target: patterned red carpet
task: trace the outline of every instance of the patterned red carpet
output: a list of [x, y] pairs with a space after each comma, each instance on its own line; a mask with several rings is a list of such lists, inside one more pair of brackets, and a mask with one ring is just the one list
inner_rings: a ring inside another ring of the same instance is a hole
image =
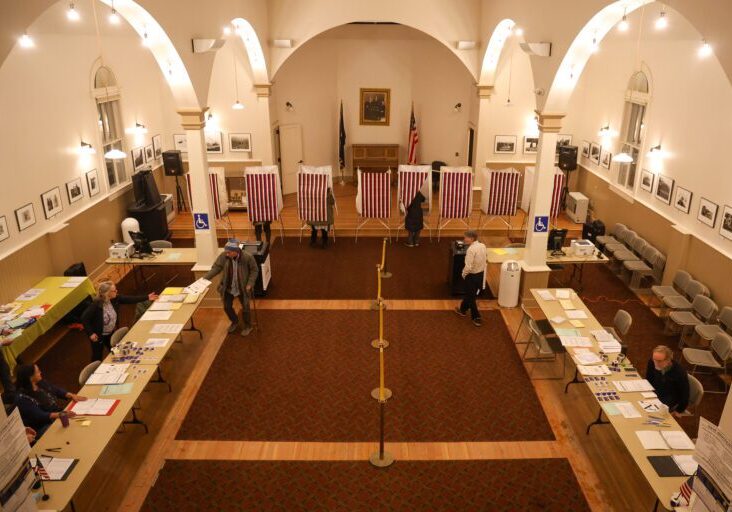
[[250, 511], [369, 511], [461, 511], [581, 512], [590, 510], [567, 461], [562, 459], [535, 459], [531, 460], [498, 460], [447, 462], [414, 462], [398, 461], [386, 469], [375, 469], [367, 462], [256, 462], [234, 461], [167, 461], [141, 509], [147, 512], [208, 510], [213, 511], [245, 510]]
[[[378, 352], [369, 345], [378, 330], [375, 311], [259, 311], [262, 334], [245, 339], [235, 335], [227, 338], [212, 365], [179, 432], [178, 439], [313, 441], [368, 441], [377, 439], [378, 426], [377, 403], [369, 394], [378, 384]], [[460, 318], [450, 311], [388, 311], [385, 338], [393, 344], [386, 350], [386, 386], [395, 392], [386, 409], [388, 441], [495, 441], [553, 439], [553, 434], [498, 311], [485, 311], [483, 328], [475, 328], [467, 318]]]

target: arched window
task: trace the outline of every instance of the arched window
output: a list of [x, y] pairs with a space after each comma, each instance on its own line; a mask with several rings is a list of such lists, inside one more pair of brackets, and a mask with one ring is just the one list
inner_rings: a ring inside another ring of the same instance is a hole
[[650, 95], [648, 78], [643, 71], [637, 71], [630, 79], [625, 98], [625, 107], [621, 137], [621, 151], [630, 155], [634, 161], [630, 163], [619, 163], [617, 183], [630, 191], [634, 191], [644, 133], [644, 119]]
[[[98, 122], [102, 138], [104, 154], [113, 149], [125, 152], [120, 107], [120, 99], [119, 88], [113, 72], [108, 67], [102, 66], [95, 72], [93, 94], [97, 104]], [[111, 159], [105, 158], [106, 173], [110, 191], [129, 181], [125, 165], [126, 158], [120, 159]]]

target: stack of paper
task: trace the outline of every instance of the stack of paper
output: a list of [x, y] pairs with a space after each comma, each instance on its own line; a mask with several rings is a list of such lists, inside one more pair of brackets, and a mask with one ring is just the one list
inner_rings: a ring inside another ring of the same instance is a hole
[[679, 430], [677, 431], [662, 431], [661, 434], [668, 445], [671, 449], [684, 450], [690, 450], [694, 449], [695, 445], [684, 431]]
[[160, 348], [165, 347], [169, 343], [169, 339], [165, 338], [149, 338], [144, 345], [145, 348]]
[[582, 321], [578, 320], [574, 319], [576, 320], [571, 320], [570, 322], [573, 327], [581, 328], [585, 327], [585, 325]]
[[611, 341], [602, 341], [598, 342], [598, 346], [600, 350], [607, 354], [616, 353], [620, 353], [622, 349], [620, 343], [615, 340]]
[[628, 402], [624, 402], [616, 402], [615, 404], [625, 418], [639, 418], [642, 416], [633, 405], [632, 403]]
[[617, 389], [621, 392], [632, 392], [651, 391], [654, 389], [652, 385], [647, 380], [643, 379], [630, 379], [632, 380], [613, 381], [613, 383]]
[[657, 399], [651, 399], [649, 400], [642, 400], [638, 402], [643, 411], [649, 413], [659, 412], [662, 408], [662, 403]]
[[567, 299], [561, 299], [563, 300], [559, 300], [561, 307], [566, 310], [572, 310], [576, 309], [576, 308], [574, 304], [571, 300]]
[[103, 416], [110, 415], [119, 402], [119, 400], [97, 398], [99, 399], [89, 399], [85, 401], [75, 402], [70, 410], [74, 412], [78, 415], [88, 416]]
[[554, 296], [550, 290], [538, 290], [537, 293], [541, 299], [547, 301], [551, 301], [556, 300]]
[[196, 293], [189, 293], [189, 294], [185, 296], [184, 303], [187, 304], [192, 304], [197, 302], [199, 298], [200, 294]]
[[30, 318], [39, 317], [45, 315], [46, 311], [43, 307], [37, 306], [28, 309], [23, 312], [21, 316], [23, 318]]
[[148, 310], [140, 317], [139, 321], [154, 321], [169, 320], [172, 315], [172, 311], [168, 310], [169, 311], [152, 311]]
[[44, 289], [29, 289], [14, 300], [19, 301], [30, 301], [34, 299], [44, 292]]
[[635, 431], [644, 449], [649, 450], [666, 450], [668, 447], [664, 439], [659, 431], [651, 430]]
[[157, 302], [164, 303], [180, 303], [185, 302], [187, 298], [186, 294], [171, 294], [163, 295], [161, 294]]
[[583, 375], [591, 375], [595, 376], [602, 375], [610, 375], [611, 373], [606, 365], [597, 365], [589, 366], [578, 364], [576, 369]]
[[566, 318], [560, 315], [558, 315], [551, 318], [550, 319], [551, 322], [556, 324], [560, 324], [566, 321]]
[[566, 313], [568, 318], [573, 319], [586, 319], [589, 317], [588, 316], [584, 310], [567, 310]]
[[596, 330], [592, 330], [591, 333], [596, 339], [598, 342], [615, 341], [615, 339], [612, 334], [607, 331], [603, 329]]
[[686, 475], [692, 475], [696, 473], [698, 467], [698, 463], [694, 459], [692, 455], [672, 455], [673, 459], [681, 471]]
[[40, 460], [43, 470], [38, 473], [43, 481], [60, 481], [65, 479], [70, 471], [77, 461], [76, 459], [71, 459], [43, 456], [39, 456], [38, 458], [34, 457], [31, 458], [31, 465], [35, 468], [38, 459]]
[[79, 285], [87, 278], [83, 276], [78, 276], [74, 277], [69, 277], [65, 283], [61, 284], [60, 288], [75, 288], [79, 286]]
[[97, 369], [89, 378], [86, 383], [88, 385], [119, 384], [124, 383], [128, 375], [127, 372], [130, 364], [114, 364], [102, 363]]
[[567, 289], [559, 289], [557, 290], [556, 291], [556, 297], [561, 300], [564, 299], [570, 299], [571, 293], [571, 291]]
[[199, 279], [187, 287], [182, 290], [186, 293], [196, 293], [198, 294], [206, 292], [207, 288], [211, 285], [210, 281], [204, 278], [199, 278]]
[[148, 311], [174, 311], [179, 309], [182, 307], [182, 303], [164, 302], [156, 301], [149, 307]]
[[600, 363], [602, 362], [602, 358], [597, 354], [586, 348], [576, 348], [574, 351], [574, 359], [581, 364], [588, 365]]
[[578, 336], [559, 336], [562, 346], [567, 347], [591, 347], [592, 343], [588, 337]]
[[178, 334], [183, 328], [185, 324], [156, 324], [151, 328], [150, 333], [155, 334]]

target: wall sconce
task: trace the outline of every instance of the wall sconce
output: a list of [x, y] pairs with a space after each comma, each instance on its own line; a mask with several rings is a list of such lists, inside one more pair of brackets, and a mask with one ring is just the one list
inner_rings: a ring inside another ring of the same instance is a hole
[[601, 128], [598, 134], [601, 137], [610, 137], [614, 135], [614, 134], [611, 130], [609, 125], [605, 125], [605, 126]]
[[104, 154], [105, 159], [114, 160], [118, 160], [125, 159], [126, 157], [126, 153], [116, 148], [114, 148]]
[[294, 111], [294, 105], [289, 101], [287, 101], [285, 105], [285, 107], [286, 111], [290, 112]]
[[139, 135], [146, 134], [147, 132], [147, 128], [142, 124], [138, 122], [136, 122], [134, 127], [127, 130], [126, 131], [127, 133]]
[[454, 111], [457, 112], [461, 112], [462, 108], [462, 104], [463, 103], [459, 102], [454, 105]]
[[90, 143], [85, 142], [82, 140], [80, 144], [79, 154], [86, 155], [91, 155], [96, 153], [96, 151]]
[[663, 157], [663, 153], [661, 143], [650, 148], [647, 154], [648, 157], [659, 158]]

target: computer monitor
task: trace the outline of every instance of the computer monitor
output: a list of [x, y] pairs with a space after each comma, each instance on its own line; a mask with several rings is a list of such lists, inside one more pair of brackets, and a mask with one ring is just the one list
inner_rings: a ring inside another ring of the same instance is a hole
[[552, 229], [549, 234], [548, 240], [547, 249], [552, 251], [553, 256], [561, 255], [565, 254], [562, 248], [564, 245], [568, 231], [567, 229]]
[[142, 170], [132, 175], [132, 179], [135, 202], [137, 206], [146, 206], [150, 207], [157, 206], [162, 200], [155, 182], [153, 174], [150, 170]]
[[153, 250], [148, 239], [147, 239], [143, 233], [137, 232], [129, 231], [129, 234], [132, 240], [134, 245], [135, 253], [139, 255], [152, 254]]

